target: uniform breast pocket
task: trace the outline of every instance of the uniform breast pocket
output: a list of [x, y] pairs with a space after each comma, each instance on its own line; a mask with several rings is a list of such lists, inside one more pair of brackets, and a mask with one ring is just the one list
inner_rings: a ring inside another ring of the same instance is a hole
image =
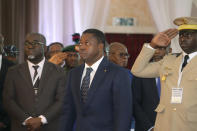
[[191, 88], [197, 88], [197, 74], [193, 75], [190, 75], [186, 80], [188, 81], [185, 81], [188, 87]]

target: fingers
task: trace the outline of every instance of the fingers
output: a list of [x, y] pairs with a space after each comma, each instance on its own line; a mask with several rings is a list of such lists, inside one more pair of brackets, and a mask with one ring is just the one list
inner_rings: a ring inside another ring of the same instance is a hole
[[174, 28], [175, 29], [168, 29], [163, 32], [160, 33], [167, 35], [169, 39], [173, 39], [178, 33], [178, 30]]

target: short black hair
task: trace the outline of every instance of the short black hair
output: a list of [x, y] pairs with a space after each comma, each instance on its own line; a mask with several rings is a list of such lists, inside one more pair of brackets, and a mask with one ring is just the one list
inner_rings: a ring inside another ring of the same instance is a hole
[[59, 45], [63, 48], [64, 47], [62, 43], [58, 42], [54, 42], [49, 45], [47, 46], [50, 47], [54, 45]]
[[105, 43], [106, 41], [105, 36], [103, 32], [97, 29], [95, 29], [91, 28], [93, 29], [88, 29], [83, 32], [83, 34], [89, 33], [93, 35], [97, 40], [98, 42], [104, 44], [105, 47]]

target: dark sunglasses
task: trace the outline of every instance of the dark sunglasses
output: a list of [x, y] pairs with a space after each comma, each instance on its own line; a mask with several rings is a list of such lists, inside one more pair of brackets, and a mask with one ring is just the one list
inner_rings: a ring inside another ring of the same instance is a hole
[[[117, 54], [122, 58], [123, 57], [128, 57], [129, 59], [130, 55], [131, 54], [125, 53], [121, 53]], [[111, 54], [115, 54], [117, 53], [113, 53]]]

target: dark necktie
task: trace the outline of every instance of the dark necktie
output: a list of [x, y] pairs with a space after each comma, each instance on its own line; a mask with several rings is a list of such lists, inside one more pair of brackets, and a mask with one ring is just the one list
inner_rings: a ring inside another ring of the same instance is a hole
[[187, 61], [189, 58], [189, 56], [187, 55], [185, 55], [183, 64], [182, 65], [181, 72], [186, 65], [187, 65]]
[[85, 103], [87, 99], [87, 95], [90, 83], [90, 73], [94, 70], [91, 68], [87, 68], [86, 71], [86, 73], [83, 79], [81, 89], [81, 94], [82, 102]]
[[[38, 77], [34, 85], [33, 86], [35, 95], [37, 95], [38, 91], [39, 83], [39, 77]], [[38, 74], [38, 71], [36, 70], [40, 67], [37, 65], [32, 67], [35, 69], [33, 70], [35, 70], [33, 78], [33, 82]]]

